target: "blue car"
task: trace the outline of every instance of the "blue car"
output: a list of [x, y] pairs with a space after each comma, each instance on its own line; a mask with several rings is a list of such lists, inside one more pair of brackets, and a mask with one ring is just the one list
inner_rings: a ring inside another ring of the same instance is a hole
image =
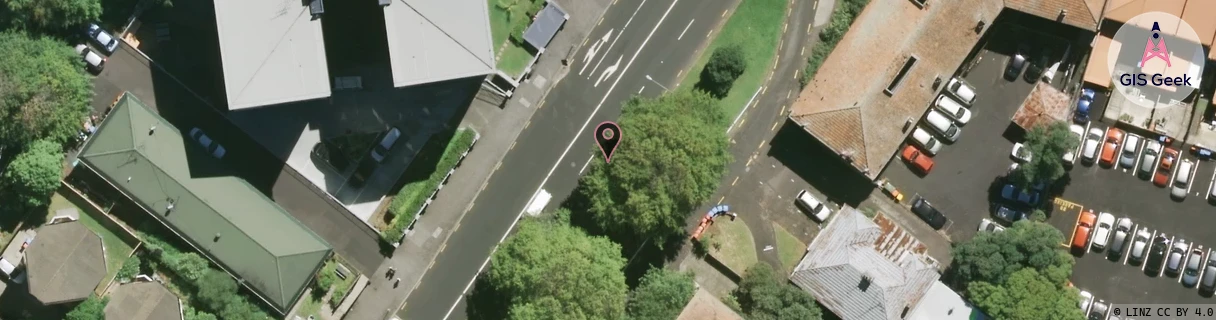
[[1090, 106], [1094, 100], [1096, 93], [1094, 90], [1086, 88], [1081, 91], [1077, 107], [1074, 114], [1074, 122], [1081, 123], [1086, 123], [1090, 121], [1089, 113], [1090, 111]]
[[1042, 188], [1037, 186], [1032, 190], [1021, 190], [1012, 184], [1007, 184], [1002, 188], [1001, 195], [1003, 198], [1010, 201], [1014, 201], [1020, 204], [1031, 207], [1037, 207], [1040, 203], [1040, 196]]

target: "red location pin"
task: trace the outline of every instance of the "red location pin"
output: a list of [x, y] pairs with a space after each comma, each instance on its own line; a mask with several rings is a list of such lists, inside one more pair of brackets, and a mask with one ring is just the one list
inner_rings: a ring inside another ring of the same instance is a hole
[[597, 145], [601, 150], [607, 163], [611, 163], [610, 162], [615, 150], [619, 145], [622, 137], [620, 128], [616, 123], [609, 121], [605, 121], [596, 126], [594, 135]]

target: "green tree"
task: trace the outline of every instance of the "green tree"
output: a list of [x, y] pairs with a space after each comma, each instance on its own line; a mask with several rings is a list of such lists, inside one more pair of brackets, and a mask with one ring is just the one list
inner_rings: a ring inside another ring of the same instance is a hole
[[619, 121], [623, 136], [629, 137], [618, 146], [610, 165], [597, 160], [580, 182], [580, 191], [588, 200], [588, 211], [596, 223], [615, 236], [642, 238], [653, 238], [651, 243], [662, 244], [667, 238], [684, 233], [685, 218], [710, 197], [717, 187], [731, 160], [725, 130], [727, 121], [715, 99], [703, 92], [682, 90], [654, 99], [637, 98], [626, 102]]
[[814, 298], [804, 291], [786, 282], [778, 280], [771, 266], [762, 262], [754, 265], [747, 270], [735, 293], [739, 303], [747, 319], [751, 320], [758, 319], [766, 320], [789, 319], [799, 319], [814, 320], [822, 318], [822, 312], [816, 304]]
[[195, 297], [205, 309], [214, 311], [223, 310], [230, 297], [237, 295], [237, 284], [233, 278], [226, 273], [215, 269], [210, 269], [197, 284], [197, 292]]
[[7, 17], [5, 22], [10, 26], [20, 29], [34, 30], [49, 29], [62, 29], [76, 27], [96, 20], [100, 17], [102, 10], [100, 1], [96, 0], [2, 0], [0, 4], [0, 17]]
[[662, 268], [651, 268], [642, 278], [639, 285], [631, 294], [627, 305], [629, 314], [633, 319], [642, 320], [663, 320], [676, 319], [693, 295], [695, 290], [693, 274], [679, 272]]
[[571, 226], [529, 219], [520, 223], [518, 231], [493, 254], [487, 283], [493, 290], [509, 301], [510, 319], [620, 319], [624, 314], [628, 288], [621, 270], [626, 260], [621, 257], [620, 246], [603, 237], [593, 237]]
[[120, 279], [131, 279], [135, 277], [139, 273], [142, 261], [138, 256], [133, 256], [126, 260], [123, 264], [115, 276]]
[[231, 294], [224, 305], [222, 310], [218, 311], [219, 318], [226, 320], [263, 320], [268, 319], [268, 315], [250, 302], [243, 296], [236, 294]]
[[70, 312], [66, 314], [65, 319], [70, 320], [105, 320], [105, 315], [104, 310], [110, 298], [100, 298], [94, 295], [90, 295], [90, 297], [74, 307]]
[[972, 284], [968, 292], [969, 300], [994, 319], [1026, 320], [1055, 319], [1062, 320], [1083, 319], [1082, 311], [1077, 307], [1078, 297], [1077, 291], [1038, 272], [1031, 268], [1024, 268], [1011, 274], [1002, 285], [996, 285], [983, 281]]
[[702, 72], [698, 87], [706, 91], [719, 98], [725, 97], [729, 92], [734, 82], [739, 76], [743, 74], [747, 66], [745, 58], [745, 53], [741, 47], [737, 45], [728, 45], [715, 49]]
[[1022, 220], [1003, 232], [993, 233], [981, 233], [971, 239], [955, 245], [952, 251], [953, 261], [952, 269], [955, 284], [964, 286], [979, 281], [994, 284], [1004, 283], [1008, 276], [1024, 268], [1034, 269], [1053, 282], [1062, 284], [1067, 281], [1075, 261], [1059, 244], [1063, 242], [1064, 238], [1060, 231], [1049, 224]]
[[183, 316], [184, 320], [218, 320], [216, 316], [212, 314], [192, 308], [189, 306], [184, 306]]
[[30, 208], [48, 205], [52, 194], [58, 186], [63, 167], [63, 154], [58, 144], [45, 140], [38, 140], [32, 144], [23, 152], [16, 156], [0, 178], [0, 183], [17, 199], [17, 203]]
[[1031, 160], [1021, 165], [1011, 175], [1012, 182], [1025, 189], [1037, 183], [1052, 183], [1065, 174], [1063, 155], [1076, 148], [1078, 142], [1070, 132], [1068, 123], [1060, 121], [1044, 126], [1036, 126], [1027, 132], [1025, 144], [1026, 148], [1031, 154]]
[[[38, 139], [47, 139], [62, 144], [70, 141], [82, 127], [82, 122], [90, 107], [92, 92], [91, 82], [84, 72], [84, 64], [72, 48], [63, 43], [47, 37], [32, 38], [22, 33], [4, 32], [0, 34], [0, 57], [5, 57], [0, 65], [0, 124], [0, 145], [15, 146], [27, 145]], [[24, 2], [61, 2], [54, 0], [41, 1], [19, 1]], [[3, 0], [11, 3], [15, 0]]]

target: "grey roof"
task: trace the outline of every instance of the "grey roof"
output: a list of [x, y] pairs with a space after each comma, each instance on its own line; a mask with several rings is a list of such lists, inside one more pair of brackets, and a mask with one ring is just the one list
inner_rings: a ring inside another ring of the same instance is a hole
[[244, 180], [228, 173], [223, 164], [209, 155], [197, 144], [130, 94], [124, 94], [80, 153], [79, 158], [89, 167], [208, 257], [222, 266], [279, 311], [289, 310], [332, 251], [327, 243]]
[[179, 298], [158, 282], [134, 282], [120, 285], [109, 295], [110, 299], [104, 310], [106, 319], [111, 320], [182, 320], [182, 310]]
[[924, 247], [920, 242], [888, 220], [882, 220], [880, 224], [870, 220], [853, 208], [844, 207], [814, 239], [802, 261], [796, 267], [789, 278], [793, 283], [812, 294], [818, 301], [843, 319], [857, 320], [878, 319], [901, 319], [902, 313], [915, 307], [927, 290], [941, 276], [924, 253]]
[[490, 74], [495, 71], [495, 61], [488, 14], [488, 2], [484, 0], [394, 0], [391, 5], [384, 7], [385, 23], [393, 76], [394, 85], [398, 87]]
[[320, 19], [313, 20], [304, 1], [278, 0], [214, 0], [216, 21], [219, 39], [228, 106], [231, 110], [326, 97], [331, 95], [325, 50]]
[[542, 49], [546, 47], [569, 17], [567, 13], [554, 1], [548, 1], [546, 7], [538, 13], [537, 17], [524, 33], [524, 39], [535, 48]]
[[36, 237], [27, 250], [25, 256], [27, 267], [30, 293], [41, 302], [48, 305], [83, 300], [89, 297], [107, 273], [102, 240], [99, 236], [79, 222], [69, 222], [39, 227]]

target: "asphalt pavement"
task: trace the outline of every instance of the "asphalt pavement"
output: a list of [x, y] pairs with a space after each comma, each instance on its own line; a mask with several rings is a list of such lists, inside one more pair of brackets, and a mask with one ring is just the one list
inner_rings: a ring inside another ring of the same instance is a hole
[[573, 191], [581, 170], [591, 156], [595, 141], [586, 132], [592, 129], [590, 125], [619, 117], [621, 104], [644, 87], [660, 87], [645, 76], [671, 88], [679, 74], [697, 59], [696, 51], [706, 43], [708, 35], [738, 2], [730, 1], [708, 3], [688, 0], [621, 0], [609, 8], [600, 24], [591, 32], [587, 43], [571, 57], [570, 74], [556, 85], [545, 100], [537, 104], [538, 110], [502, 161], [480, 195], [447, 241], [446, 246], [455, 250], [440, 252], [416, 289], [411, 293], [401, 314], [405, 319], [433, 319], [464, 318], [463, 296], [481, 269], [487, 264], [490, 253], [505, 236], [521, 214], [524, 206], [542, 186], [554, 195], [553, 207]]

